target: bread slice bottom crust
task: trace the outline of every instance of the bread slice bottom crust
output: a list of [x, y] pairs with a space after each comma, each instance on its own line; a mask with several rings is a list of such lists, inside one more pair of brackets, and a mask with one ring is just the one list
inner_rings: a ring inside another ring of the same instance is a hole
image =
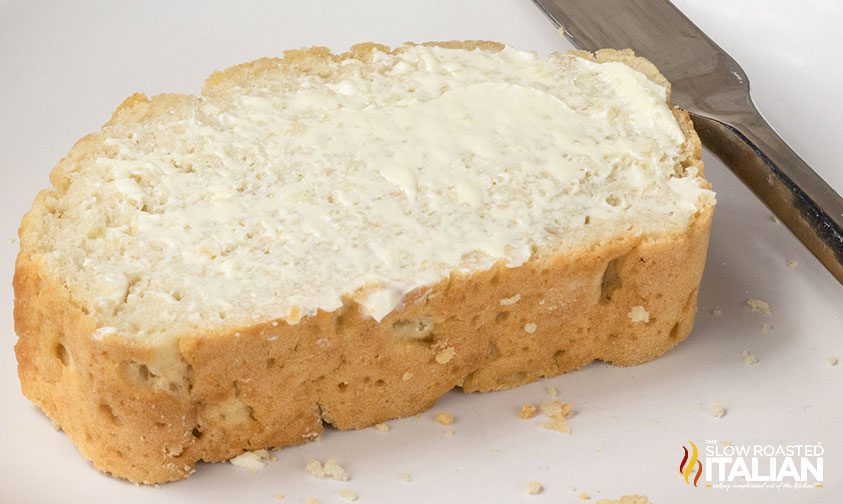
[[[515, 269], [500, 266], [470, 275], [452, 275], [435, 286], [410, 292], [403, 305], [378, 323], [361, 315], [359, 307], [350, 300], [340, 309], [306, 318], [296, 325], [268, 322], [212, 334], [187, 335], [156, 347], [119, 336], [95, 340], [96, 321], [70, 295], [64, 284], [22, 250], [18, 257], [14, 281], [18, 368], [23, 393], [43, 410], [72, 440], [97, 469], [137, 483], [158, 483], [189, 477], [197, 461], [224, 461], [246, 450], [293, 445], [318, 437], [326, 422], [342, 430], [362, 428], [385, 420], [417, 414], [433, 406], [439, 397], [458, 386], [467, 392], [502, 390], [577, 369], [597, 359], [626, 367], [656, 358], [687, 337], [692, 328], [707, 248], [713, 206], [704, 206], [682, 233], [653, 236], [627, 236], [572, 254], [536, 258]], [[681, 126], [694, 148], [691, 162], [701, 169], [699, 141], [685, 112], [675, 111]], [[631, 62], [632, 53], [612, 51], [597, 58]], [[631, 320], [630, 311], [640, 305], [650, 314], [647, 322]]]

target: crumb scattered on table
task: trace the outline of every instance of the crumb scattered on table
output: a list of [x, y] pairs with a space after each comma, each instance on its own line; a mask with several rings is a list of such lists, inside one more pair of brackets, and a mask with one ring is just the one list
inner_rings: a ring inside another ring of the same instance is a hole
[[281, 492], [274, 494], [274, 496], [273, 496], [275, 500], [283, 500], [285, 496]]
[[319, 478], [332, 479], [339, 481], [348, 481], [349, 476], [345, 469], [332, 458], [326, 461], [323, 466], [318, 460], [310, 460], [306, 466], [306, 470], [312, 475]]
[[387, 423], [384, 422], [382, 423], [375, 424], [375, 429], [381, 432], [385, 432], [389, 431], [390, 427]]
[[722, 418], [726, 414], [726, 410], [725, 410], [719, 401], [717, 401], [712, 405], [710, 409], [710, 413], [713, 417], [718, 418]]
[[439, 423], [443, 425], [448, 426], [452, 425], [455, 421], [454, 417], [450, 414], [446, 412], [439, 412], [434, 416], [434, 420]]
[[412, 476], [408, 473], [400, 473], [399, 475], [399, 479], [401, 479], [403, 481], [408, 483], [412, 481]]
[[768, 323], [766, 323], [762, 325], [762, 332], [770, 332], [772, 329], [772, 325]]
[[648, 323], [650, 319], [650, 315], [648, 311], [642, 306], [638, 305], [639, 306], [633, 306], [628, 313], [628, 317], [632, 323]]
[[838, 358], [835, 356], [830, 356], [827, 361], [829, 366], [836, 366], [838, 363]]
[[753, 365], [759, 362], [759, 359], [747, 350], [743, 350], [740, 355], [744, 362], [748, 365]]
[[636, 495], [624, 495], [616, 500], [608, 499], [602, 499], [596, 502], [596, 504], [652, 504], [650, 500], [646, 496]]
[[580, 492], [579, 499], [582, 500], [588, 500], [592, 497], [586, 492], [582, 492], [581, 494]]
[[523, 404], [519, 411], [518, 416], [523, 419], [528, 419], [532, 418], [536, 415], [537, 411], [537, 407], [533, 404]]
[[558, 400], [546, 401], [541, 404], [541, 412], [547, 416], [548, 420], [542, 424], [542, 427], [550, 430], [554, 430], [561, 433], [570, 434], [570, 429], [567, 423], [566, 418], [570, 416], [572, 412], [572, 405], [569, 403], [564, 403]]
[[305, 499], [305, 504], [319, 504], [319, 502], [317, 499], [310, 497], [309, 497]]
[[556, 397], [558, 396], [558, 390], [553, 386], [548, 386], [544, 388], [546, 392], [549, 396]]
[[787, 267], [794, 269], [798, 267], [799, 263], [798, 261], [793, 259], [789, 259], [788, 261], [787, 259]]
[[444, 435], [447, 437], [452, 437], [455, 435], [455, 431], [451, 429], [447, 429], [444, 431]]
[[753, 312], [759, 312], [766, 316], [771, 316], [771, 311], [769, 303], [761, 299], [750, 298], [746, 302]]
[[343, 489], [339, 491], [338, 490], [337, 495], [344, 499], [348, 501], [355, 501], [359, 498], [357, 494], [353, 491], [349, 489]]
[[535, 495], [540, 494], [543, 490], [542, 484], [537, 481], [531, 481], [525, 485], [524, 489], [525, 493], [531, 495]]
[[716, 318], [717, 318], [721, 317], [722, 313], [722, 311], [720, 308], [716, 308], [711, 310], [711, 314]]

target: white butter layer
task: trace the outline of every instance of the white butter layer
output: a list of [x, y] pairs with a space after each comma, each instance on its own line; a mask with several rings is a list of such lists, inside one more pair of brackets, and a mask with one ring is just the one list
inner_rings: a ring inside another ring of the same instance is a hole
[[666, 101], [666, 90], [622, 63], [596, 63], [566, 54], [543, 59], [508, 47], [499, 53], [413, 46], [395, 56], [377, 51], [371, 65], [353, 59], [336, 64], [332, 77], [268, 75], [249, 88], [236, 88], [223, 98], [199, 98], [189, 111], [163, 120], [106, 131], [108, 147], [118, 155], [97, 159], [88, 181], [83, 173], [67, 193], [85, 196], [80, 208], [98, 228], [64, 230], [81, 238], [55, 240], [53, 258], [71, 259], [67, 282], [89, 285], [76, 293], [111, 328], [126, 336], [166, 336], [192, 330], [278, 319], [294, 322], [319, 310], [335, 311], [349, 295], [378, 322], [393, 310], [409, 291], [438, 281], [455, 271], [468, 273], [485, 269], [500, 261], [513, 268], [526, 262], [536, 249], [564, 252], [621, 234], [683, 229], [701, 205], [713, 202], [713, 194], [692, 169], [683, 173], [678, 164], [684, 137]]

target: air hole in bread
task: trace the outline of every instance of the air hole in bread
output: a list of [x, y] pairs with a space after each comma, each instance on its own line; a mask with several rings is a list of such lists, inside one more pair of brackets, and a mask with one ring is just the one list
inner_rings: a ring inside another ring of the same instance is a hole
[[607, 303], [611, 301], [613, 293], [621, 286], [621, 282], [618, 270], [618, 257], [608, 262], [603, 274], [601, 282], [601, 292], [600, 299], [602, 303]]
[[502, 322], [506, 320], [509, 316], [510, 312], [506, 311], [500, 311], [502, 312], [498, 312], [495, 318], [496, 323], [497, 322]]
[[392, 325], [392, 331], [394, 336], [400, 339], [404, 339], [414, 341], [425, 341], [430, 340], [433, 336], [433, 330], [435, 325], [433, 317], [428, 316], [422, 316], [415, 319], [404, 319], [396, 321]]
[[124, 378], [129, 382], [138, 385], [149, 385], [150, 380], [156, 375], [151, 374], [147, 365], [133, 360], [120, 362], [119, 367]]
[[201, 429], [198, 425], [192, 429], [191, 433], [193, 437], [197, 439], [197, 440], [202, 438], [203, 434], [202, 430]]
[[54, 349], [55, 355], [62, 365], [66, 367], [70, 365], [70, 358], [68, 353], [64, 345], [60, 343], [57, 343]]
[[553, 359], [558, 367], [561, 367], [562, 360], [563, 360], [566, 354], [566, 350], [562, 349], [556, 351], [553, 355]]
[[347, 391], [348, 383], [343, 381], [337, 384], [337, 389], [341, 392]]
[[678, 334], [679, 330], [680, 322], [677, 321], [673, 326], [670, 331], [669, 334], [669, 338], [674, 341], [678, 339]]
[[113, 425], [118, 426], [122, 425], [122, 422], [119, 418], [114, 412], [112, 407], [106, 403], [100, 403], [98, 407], [101, 414]]
[[274, 358], [268, 358], [266, 361], [266, 368], [268, 369], [273, 368], [276, 364], [276, 359]]
[[500, 354], [499, 350], [496, 344], [492, 342], [492, 343], [489, 344], [487, 352], [487, 356], [490, 360], [494, 360], [498, 358]]
[[384, 380], [383, 379], [379, 379], [375, 382], [375, 386], [380, 387], [384, 386], [386, 384]]

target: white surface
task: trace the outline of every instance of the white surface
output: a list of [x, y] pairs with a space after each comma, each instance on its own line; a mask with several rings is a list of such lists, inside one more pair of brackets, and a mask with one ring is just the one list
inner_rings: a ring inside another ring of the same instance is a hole
[[[328, 432], [322, 442], [278, 451], [278, 459], [254, 476], [228, 464], [202, 465], [190, 480], [157, 488], [136, 487], [101, 475], [79, 456], [72, 444], [20, 395], [14, 366], [11, 280], [17, 244], [8, 243], [36, 191], [47, 186], [47, 172], [79, 137], [98, 128], [118, 103], [132, 92], [197, 92], [205, 76], [213, 70], [289, 48], [318, 43], [342, 50], [353, 42], [487, 38], [543, 53], [569, 47], [530, 1], [478, 2], [326, 2], [205, 3], [202, 12], [186, 5], [102, 2], [70, 7], [71, 3], [0, 2], [0, 301], [4, 345], [0, 355], [3, 426], [0, 430], [0, 502], [273, 502], [275, 492], [285, 493], [285, 502], [301, 502], [310, 495], [325, 503], [342, 502], [335, 491], [351, 487], [363, 502], [576, 502], [584, 490], [595, 499], [641, 492], [656, 502], [840, 502], [843, 497], [843, 401], [843, 364], [831, 368], [826, 361], [831, 354], [843, 358], [843, 289], [719, 162], [706, 155], [707, 171], [719, 198], [696, 330], [690, 339], [658, 361], [634, 368], [617, 369], [601, 365], [508, 392], [478, 395], [449, 394], [436, 406], [456, 415], [455, 436], [446, 438], [429, 414], [390, 423], [391, 431]], [[772, 123], [838, 191], [843, 190], [843, 145], [836, 119], [843, 116], [842, 77], [835, 50], [842, 46], [843, 4], [829, 0], [792, 7], [790, 1], [732, 1], [684, 2], [678, 5], [743, 65], [752, 82], [755, 100]], [[676, 473], [682, 446], [688, 439], [770, 443], [824, 442], [825, 489], [724, 491], [687, 487]], [[575, 405], [571, 436], [546, 431], [514, 416], [520, 403], [541, 400], [549, 383]], [[303, 469], [307, 459], [336, 457], [352, 474], [347, 484], [310, 478]], [[773, 306], [771, 318], [750, 312], [743, 302], [750, 297], [764, 298]], [[530, 480], [542, 481], [546, 492], [537, 496], [524, 495], [522, 488]], [[728, 410], [723, 419], [712, 418], [707, 409], [717, 400]], [[747, 367], [737, 354], [750, 349], [761, 361]], [[402, 471], [413, 475], [411, 484], [398, 479]], [[797, 269], [786, 268], [788, 258], [800, 261]], [[721, 319], [709, 315], [712, 308], [722, 308]], [[770, 322], [773, 331], [762, 333], [761, 324]]]

